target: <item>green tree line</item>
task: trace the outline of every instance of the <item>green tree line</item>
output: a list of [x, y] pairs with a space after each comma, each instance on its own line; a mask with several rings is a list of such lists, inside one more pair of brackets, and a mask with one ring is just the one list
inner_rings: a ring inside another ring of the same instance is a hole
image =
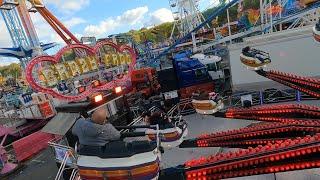
[[20, 64], [14, 63], [11, 64], [6, 66], [0, 66], [0, 75], [4, 77], [10, 77], [8, 76], [17, 77], [21, 77], [22, 70]]
[[[142, 43], [146, 41], [150, 41], [156, 43], [163, 42], [169, 38], [171, 34], [174, 25], [172, 22], [168, 22], [156, 26], [151, 28], [143, 28], [139, 30], [131, 30], [125, 34], [130, 36], [137, 44]], [[6, 76], [10, 75], [14, 77], [18, 75], [20, 78], [21, 74], [21, 68], [19, 64], [14, 63], [8, 66], [4, 66], [0, 67], [0, 72], [2, 76]], [[259, 9], [259, 0], [244, 0], [243, 5], [243, 9]], [[238, 18], [238, 11], [237, 13], [238, 6], [236, 5], [229, 9], [230, 21], [236, 21]], [[218, 25], [224, 25], [227, 21], [227, 12], [223, 12], [217, 19]], [[206, 10], [202, 12], [204, 17], [207, 18], [219, 8], [219, 6], [217, 6]], [[74, 58], [74, 53], [70, 52], [67, 52], [64, 57], [66, 60]], [[226, 3], [226, 0], [220, 0], [220, 7]], [[175, 36], [178, 35], [177, 29], [174, 33]]]
[[[260, 7], [260, 1], [258, 0], [244, 0], [243, 3], [243, 8], [244, 10], [253, 9], [259, 9]], [[232, 22], [238, 20], [238, 5], [236, 5], [229, 8], [229, 12], [230, 22]], [[209, 18], [219, 7], [225, 5], [226, 1], [222, 2], [220, 0], [220, 6], [212, 7], [214, 8], [207, 9], [207, 10], [203, 12], [203, 17], [204, 15], [205, 19]], [[219, 26], [220, 26], [227, 23], [227, 11], [225, 11], [225, 12], [218, 16], [217, 18], [217, 22]]]
[[[167, 22], [169, 23], [164, 23], [154, 27], [147, 29], [148, 28], [143, 28], [139, 30], [132, 30], [127, 33], [126, 34], [131, 36], [136, 43], [142, 43], [146, 41], [150, 41], [155, 43], [162, 42], [169, 38], [171, 34], [173, 27], [174, 24], [171, 22]], [[248, 9], [259, 9], [260, 7], [260, 1], [258, 0], [244, 0], [243, 3], [243, 7], [245, 10]], [[228, 1], [224, 0], [220, 0], [220, 6], [218, 6], [208, 9], [201, 13], [203, 14], [203, 15], [206, 19], [212, 15], [219, 7], [224, 5]], [[229, 10], [230, 21], [236, 21], [238, 18], [238, 5], [232, 6]], [[222, 25], [226, 23], [227, 23], [227, 13], [226, 11], [220, 15], [217, 19], [218, 25]], [[178, 35], [177, 29], [174, 33], [174, 35]], [[211, 22], [209, 25], [212, 26]]]
[[[157, 42], [163, 42], [169, 38], [171, 38], [170, 37], [173, 27], [174, 24], [172, 22], [168, 22], [159, 25], [152, 28], [143, 28], [139, 30], [132, 30], [127, 33], [126, 34], [131, 36], [136, 43], [142, 43], [146, 41]], [[176, 35], [179, 33], [176, 31], [175, 30], [174, 35]]]

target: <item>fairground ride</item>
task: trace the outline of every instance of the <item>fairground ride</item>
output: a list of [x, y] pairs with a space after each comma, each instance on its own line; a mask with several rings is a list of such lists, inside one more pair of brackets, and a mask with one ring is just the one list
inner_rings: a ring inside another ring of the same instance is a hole
[[0, 0], [0, 10], [9, 33], [13, 44], [13, 48], [0, 48], [0, 56], [18, 58], [23, 68], [25, 68], [27, 64], [31, 58], [44, 53], [44, 51], [53, 47], [57, 44], [53, 43], [45, 44], [40, 43], [32, 21], [29, 14], [30, 9], [28, 9], [27, 5], [25, 0]]
[[[232, 0], [227, 3], [218, 5], [214, 12], [197, 26], [187, 33], [175, 40], [171, 46], [157, 50], [158, 54], [155, 58], [151, 60], [150, 64], [155, 63], [159, 63], [159, 59], [171, 52], [182, 44], [191, 39], [197, 34], [202, 31], [204, 27], [205, 27], [218, 17], [227, 12], [227, 16], [230, 8], [234, 6], [239, 6], [238, 11], [239, 15], [243, 14], [240, 19], [233, 23], [228, 15], [227, 18], [227, 24], [222, 27], [217, 28], [213, 28], [213, 33], [214, 39], [209, 42], [198, 44], [196, 50], [206, 51], [216, 47], [216, 45], [227, 44], [233, 44], [238, 42], [242, 42], [244, 37], [253, 36], [259, 34], [266, 34], [300, 27], [314, 24], [319, 16], [318, 10], [320, 5], [319, 1], [312, 1], [312, 3], [304, 3], [304, 7], [296, 1], [288, 0], [273, 0], [275, 1], [260, 0], [260, 9], [250, 12], [243, 12], [241, 6], [243, 5], [243, 1], [239, 0]], [[231, 28], [236, 25], [238, 29], [241, 24], [246, 25], [241, 29], [236, 31]], [[218, 33], [219, 28], [227, 31], [224, 34]], [[249, 18], [244, 16], [249, 13]]]
[[[57, 52], [57, 54], [53, 56], [44, 55], [33, 58], [28, 65], [26, 69], [26, 78], [31, 87], [35, 90], [49, 94], [61, 100], [72, 101], [77, 101], [85, 99], [89, 96], [96, 92], [109, 90], [119, 86], [130, 88], [130, 74], [135, 64], [136, 55], [133, 49], [126, 45], [119, 45], [107, 40], [101, 41], [92, 46], [85, 45], [83, 44], [46, 8], [42, 2], [38, 0], [33, 1], [30, 1], [33, 9], [39, 13], [64, 41], [67, 45]], [[40, 71], [35, 68], [38, 65], [44, 66]]]

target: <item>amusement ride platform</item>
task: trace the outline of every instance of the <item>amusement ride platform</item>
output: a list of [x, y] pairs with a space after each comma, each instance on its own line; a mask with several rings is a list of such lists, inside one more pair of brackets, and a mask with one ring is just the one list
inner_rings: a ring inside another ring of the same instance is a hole
[[[195, 138], [199, 135], [203, 134], [229, 130], [245, 127], [253, 123], [258, 123], [258, 121], [240, 120], [201, 115], [199, 114], [192, 114], [184, 117], [188, 124], [189, 133], [187, 139]], [[58, 170], [54, 160], [54, 156], [53, 152], [47, 149], [33, 159], [28, 161], [24, 167], [13, 175], [7, 178], [9, 179], [20, 180], [54, 179]], [[189, 160], [225, 152], [237, 150], [233, 148], [222, 148], [218, 147], [200, 148], [177, 148], [166, 149], [162, 155], [161, 166], [162, 169], [173, 168], [184, 163]], [[315, 180], [320, 178], [320, 169], [312, 169], [280, 173], [259, 175], [236, 178], [231, 179], [252, 180], [283, 180], [287, 179], [294, 180]], [[320, 105], [320, 100], [314, 100], [312, 101], [305, 101], [299, 102], [300, 104], [315, 105]], [[291, 103], [299, 103], [297, 102], [288, 102]]]

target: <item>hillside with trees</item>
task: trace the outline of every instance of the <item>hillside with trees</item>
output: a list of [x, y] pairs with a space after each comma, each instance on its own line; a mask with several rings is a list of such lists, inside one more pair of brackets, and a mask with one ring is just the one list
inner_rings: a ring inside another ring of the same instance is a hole
[[[146, 41], [157, 42], [162, 42], [166, 40], [171, 37], [170, 36], [173, 28], [173, 24], [172, 22], [168, 22], [159, 25], [152, 28], [143, 28], [139, 30], [132, 30], [127, 33], [126, 34], [130, 35], [137, 44], [142, 43]], [[178, 34], [177, 30], [174, 35], [176, 35]]]
[[21, 77], [21, 72], [22, 72], [20, 64], [14, 63], [11, 64], [7, 66], [0, 66], [0, 76], [7, 77], [11, 76], [12, 77], [19, 77], [17, 78]]
[[[168, 22], [156, 26], [151, 28], [143, 28], [139, 30], [131, 30], [125, 34], [130, 36], [137, 44], [143, 43], [147, 41], [150, 41], [154, 43], [164, 42], [169, 38], [172, 32], [173, 26], [173, 22]], [[8, 66], [4, 66], [0, 67], [0, 75], [5, 76], [11, 75], [12, 77], [21, 76], [21, 68], [19, 64], [14, 63]], [[244, 0], [243, 5], [243, 9], [259, 9], [259, 0]], [[221, 6], [225, 5], [226, 0], [220, 0], [221, 5], [208, 9], [203, 12], [203, 17], [207, 18], [213, 13]], [[239, 19], [237, 10], [239, 6], [235, 5], [229, 9], [230, 19], [231, 22]], [[227, 22], [227, 12], [225, 12], [216, 18], [215, 22], [217, 26], [221, 26]], [[174, 33], [174, 37], [178, 35], [177, 29]], [[212, 23], [208, 24], [212, 27]], [[69, 56], [67, 55], [64, 57], [66, 58]], [[73, 55], [71, 52], [69, 55]]]
[[[136, 43], [142, 43], [146, 41], [150, 41], [156, 43], [162, 42], [169, 38], [171, 34], [173, 28], [173, 24], [172, 22], [168, 22], [151, 28], [143, 28], [139, 30], [132, 30], [127, 33], [126, 34], [131, 36]], [[260, 4], [259, 0], [244, 0], [243, 4], [243, 8], [246, 9], [258, 9], [260, 8]], [[220, 0], [220, 6], [217, 6], [206, 10], [202, 13], [205, 19], [206, 18], [207, 19], [212, 14], [221, 6], [225, 5], [226, 1], [227, 0]], [[235, 21], [239, 19], [238, 14], [238, 6], [236, 5], [229, 9], [230, 21]], [[227, 12], [225, 12], [216, 18], [217, 23], [218, 26], [222, 26], [223, 24], [227, 23]], [[174, 35], [178, 35], [178, 31], [174, 31]], [[208, 24], [212, 27], [212, 23]]]

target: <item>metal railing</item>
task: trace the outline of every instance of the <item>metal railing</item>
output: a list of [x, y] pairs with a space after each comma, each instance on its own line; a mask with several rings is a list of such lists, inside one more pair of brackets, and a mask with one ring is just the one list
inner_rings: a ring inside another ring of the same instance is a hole
[[[144, 119], [141, 114], [137, 117], [129, 124], [126, 126], [132, 126], [136, 125], [140, 123], [142, 123], [143, 119]], [[148, 110], [152, 113], [158, 110], [160, 110], [158, 107], [154, 106], [152, 107]], [[121, 132], [127, 132], [129, 131], [127, 128], [126, 130], [122, 130], [119, 132], [123, 133]]]
[[280, 89], [267, 89], [269, 90], [262, 91], [258, 91], [244, 92], [233, 95], [228, 98], [228, 106], [231, 107], [237, 107], [242, 106], [241, 97], [242, 96], [247, 95], [251, 95], [252, 97], [252, 104], [253, 106], [258, 105], [274, 103], [278, 103], [292, 101], [310, 100], [314, 100], [317, 99], [306, 94], [290, 89], [278, 90]]
[[192, 99], [188, 98], [184, 99], [181, 99], [179, 103], [173, 106], [167, 113], [168, 117], [172, 118], [177, 117], [181, 115], [187, 115], [195, 113], [195, 110], [193, 106], [192, 105]]
[[18, 164], [19, 163], [16, 157], [16, 155], [12, 144], [10, 144], [6, 146], [1, 146], [0, 144], [0, 152], [1, 150], [3, 154], [1, 154], [6, 156], [6, 161], [5, 161], [1, 163], [6, 163], [6, 162]]
[[72, 172], [71, 176], [70, 176], [69, 180], [81, 180], [79, 173], [79, 170], [78, 169], [74, 169]]
[[260, 96], [259, 92], [244, 92], [246, 93], [242, 93], [230, 96], [227, 100], [228, 103], [226, 104], [230, 107], [237, 107], [242, 106], [242, 104], [241, 97], [247, 95], [251, 95], [252, 97], [252, 105], [259, 105], [260, 103]]
[[133, 113], [133, 117], [136, 118], [138, 118], [140, 116], [141, 112], [140, 108], [138, 107], [130, 107], [130, 111]]
[[73, 148], [67, 145], [65, 144], [67, 144], [64, 139], [60, 140], [57, 139], [50, 142], [48, 144], [51, 148], [54, 154], [55, 154], [55, 158], [56, 162], [60, 163], [60, 166], [56, 175], [55, 180], [60, 180], [64, 172], [65, 171], [71, 169], [72, 169], [72, 172], [70, 176], [69, 180], [73, 180], [81, 178], [80, 177], [78, 173], [78, 169], [76, 164], [77, 160], [76, 149]]
[[[317, 99], [306, 94], [299, 92], [295, 90], [289, 89], [279, 90], [281, 89], [267, 89], [269, 90], [261, 91], [255, 91], [243, 92], [235, 94], [230, 96], [222, 97], [223, 101], [225, 105], [225, 108], [232, 107], [241, 107], [242, 105], [241, 96], [250, 95], [252, 96], [252, 106], [262, 105], [263, 104], [278, 103], [292, 101], [310, 100], [314, 100]], [[176, 117], [182, 115], [188, 115], [192, 114], [196, 112], [192, 104], [192, 100], [191, 98], [187, 98], [185, 99], [181, 99], [179, 103], [175, 104], [167, 113], [167, 116], [171, 118]], [[141, 119], [137, 119], [134, 121], [138, 121]]]

